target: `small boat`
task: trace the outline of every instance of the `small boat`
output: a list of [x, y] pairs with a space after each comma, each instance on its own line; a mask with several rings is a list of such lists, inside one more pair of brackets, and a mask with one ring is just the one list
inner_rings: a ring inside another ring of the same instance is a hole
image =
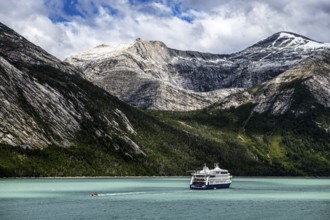
[[92, 191], [91, 196], [98, 196], [98, 193], [97, 192], [93, 192]]
[[204, 164], [203, 170], [193, 172], [193, 173], [190, 174], [192, 175], [190, 183], [190, 189], [212, 189], [229, 188], [229, 187], [232, 182], [232, 177], [228, 171], [229, 170], [221, 169], [218, 164], [217, 162], [214, 167], [214, 169], [210, 169], [205, 165]]

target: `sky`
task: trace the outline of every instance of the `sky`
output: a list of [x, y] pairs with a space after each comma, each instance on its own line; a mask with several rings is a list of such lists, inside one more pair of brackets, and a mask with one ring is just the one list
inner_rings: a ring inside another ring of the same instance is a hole
[[16, 31], [32, 42], [59, 58], [63, 59], [101, 44], [113, 45], [132, 42], [137, 38], [162, 41], [169, 47], [184, 50], [194, 50], [222, 54], [237, 52], [279, 31], [288, 31], [300, 34], [315, 40], [323, 42], [330, 42], [330, 0], [158, 0], [154, 1], [146, 0], [12, 0], [0, 0], [0, 21]]

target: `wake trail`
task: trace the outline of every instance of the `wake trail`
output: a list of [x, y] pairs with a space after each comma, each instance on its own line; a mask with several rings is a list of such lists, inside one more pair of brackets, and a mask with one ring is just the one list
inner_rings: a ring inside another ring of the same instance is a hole
[[132, 195], [149, 194], [169, 194], [176, 193], [181, 192], [179, 193], [186, 192], [190, 192], [188, 191], [169, 191], [165, 192], [153, 191], [147, 191], [143, 192], [128, 192], [112, 193], [100, 193], [96, 195], [101, 197], [110, 196], [119, 196]]
[[101, 193], [97, 195], [100, 196], [118, 196], [127, 195], [131, 195], [144, 194], [148, 192], [124, 192], [122, 193]]

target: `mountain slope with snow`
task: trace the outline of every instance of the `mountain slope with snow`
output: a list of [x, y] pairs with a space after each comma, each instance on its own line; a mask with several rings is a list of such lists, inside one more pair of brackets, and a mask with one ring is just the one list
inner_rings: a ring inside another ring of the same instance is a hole
[[173, 53], [180, 53], [170, 49], [160, 42], [151, 42], [138, 40], [132, 44], [123, 45], [115, 47], [103, 45], [97, 47], [79, 55], [64, 60], [74, 65], [84, 72], [86, 78], [95, 84], [103, 88], [123, 101], [135, 106], [145, 109], [189, 110], [205, 107], [230, 94], [237, 91], [237, 89], [229, 89], [201, 92], [195, 91], [187, 88], [186, 81], [177, 71], [175, 66], [179, 59], [192, 59], [188, 57], [174, 56]]
[[161, 42], [155, 41], [146, 41], [139, 39], [130, 44], [115, 46], [102, 45], [88, 51], [66, 59], [65, 61], [70, 63], [79, 68], [91, 82], [103, 88], [120, 99], [134, 106], [145, 109], [178, 110], [188, 110], [199, 109], [221, 100], [228, 95], [270, 80], [302, 60], [320, 51], [330, 48], [330, 44], [317, 42], [293, 33], [281, 32], [273, 35], [240, 52], [227, 55], [221, 55], [171, 49]]
[[[222, 109], [235, 108], [248, 103], [253, 103], [257, 105], [254, 108], [254, 112], [263, 113], [268, 112], [274, 115], [281, 115], [290, 112], [298, 115], [310, 110], [311, 112], [315, 105], [320, 105], [326, 108], [330, 108], [330, 62], [330, 50], [325, 50], [320, 53], [307, 58], [273, 79], [250, 89], [245, 90], [229, 96], [218, 103], [214, 104], [211, 108]], [[309, 98], [313, 99], [313, 104], [303, 104]], [[296, 104], [299, 105], [297, 109]]]

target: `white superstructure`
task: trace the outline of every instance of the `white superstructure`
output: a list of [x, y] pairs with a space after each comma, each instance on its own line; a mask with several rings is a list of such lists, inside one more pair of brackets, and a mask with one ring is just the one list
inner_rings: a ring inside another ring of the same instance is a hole
[[190, 189], [211, 189], [228, 188], [232, 182], [232, 177], [228, 171], [229, 170], [221, 169], [217, 163], [216, 162], [214, 169], [209, 169], [205, 164], [202, 170], [192, 173], [192, 177], [190, 183]]

